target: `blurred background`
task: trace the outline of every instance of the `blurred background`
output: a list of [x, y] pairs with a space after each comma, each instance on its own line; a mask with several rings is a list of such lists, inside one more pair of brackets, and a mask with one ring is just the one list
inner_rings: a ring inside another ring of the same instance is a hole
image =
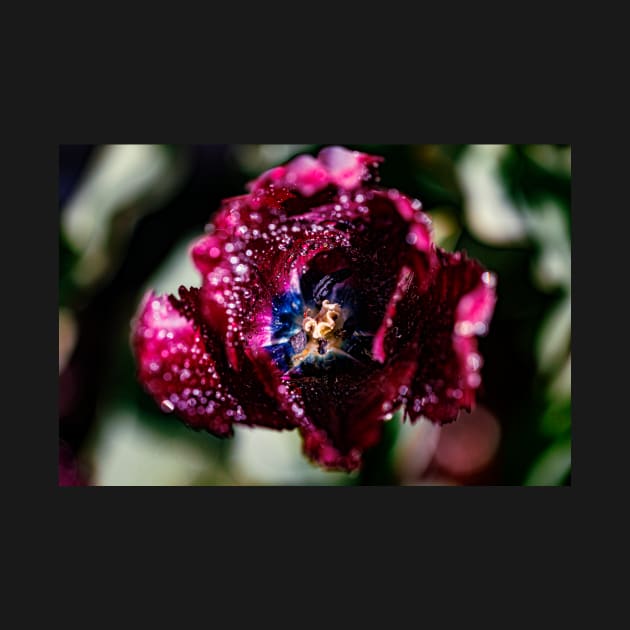
[[380, 183], [420, 199], [432, 219], [437, 243], [448, 251], [464, 250], [498, 275], [498, 300], [489, 335], [479, 341], [484, 363], [476, 410], [441, 428], [422, 420], [415, 425], [387, 422], [382, 442], [367, 454], [364, 470], [350, 474], [322, 471], [301, 454], [301, 439], [296, 431], [277, 432], [261, 428], [235, 427], [235, 438], [224, 440], [189, 429], [172, 416], [164, 415], [137, 382], [129, 343], [130, 321], [146, 289], [175, 294], [179, 285], [199, 286], [200, 279], [186, 252], [225, 198], [245, 193], [245, 184], [263, 171], [302, 153], [315, 154], [323, 145], [61, 145], [59, 151], [59, 483], [63, 485], [476, 485], [571, 485], [571, 149], [569, 145], [344, 145], [349, 148], [384, 156]]

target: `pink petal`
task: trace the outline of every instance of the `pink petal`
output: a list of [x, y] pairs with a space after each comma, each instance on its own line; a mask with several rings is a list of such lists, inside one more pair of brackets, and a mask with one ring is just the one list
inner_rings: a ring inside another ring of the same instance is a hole
[[151, 291], [145, 297], [132, 331], [132, 340], [137, 359], [139, 379], [165, 413], [174, 412], [193, 428], [205, 428], [218, 435], [231, 435], [233, 422], [245, 421], [246, 417], [238, 402], [226, 388], [218, 372], [215, 361], [209, 353], [200, 327], [175, 309], [166, 295], [158, 297]]

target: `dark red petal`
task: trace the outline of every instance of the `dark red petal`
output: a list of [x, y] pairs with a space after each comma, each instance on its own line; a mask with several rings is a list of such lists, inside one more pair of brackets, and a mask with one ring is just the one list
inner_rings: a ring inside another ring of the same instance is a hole
[[[241, 422], [250, 425], [258, 425], [276, 429], [294, 428], [294, 424], [282, 412], [273, 395], [269, 396], [265, 391], [264, 380], [245, 352], [245, 346], [236, 342], [231, 336], [232, 331], [227, 330], [228, 341], [222, 335], [222, 331], [217, 331], [207, 324], [203, 308], [203, 294], [199, 289], [179, 287], [179, 300], [171, 296], [170, 302], [179, 312], [198, 325], [206, 348], [214, 348], [213, 357], [216, 363], [216, 371], [221, 374], [221, 379], [227, 389], [238, 394], [238, 400], [245, 414]], [[228, 308], [227, 314], [234, 312]]]
[[360, 467], [365, 450], [375, 445], [380, 439], [383, 423], [392, 418], [400, 404], [398, 400], [402, 383], [409, 382], [415, 370], [415, 361], [410, 360], [376, 369], [359, 369], [354, 372], [325, 376], [284, 379], [277, 389], [283, 400], [286, 413], [292, 415], [303, 437], [305, 454], [322, 466], [350, 471]]
[[425, 293], [414, 297], [409, 303], [416, 304], [419, 322], [417, 342], [418, 346], [418, 368], [408, 395], [408, 410], [413, 420], [422, 415], [438, 424], [455, 420], [461, 408], [470, 411], [475, 401], [475, 391], [480, 384], [481, 357], [477, 352], [477, 336], [486, 334], [496, 299], [494, 275], [484, 270], [479, 263], [459, 252], [451, 254], [438, 249], [438, 263], [432, 283]]

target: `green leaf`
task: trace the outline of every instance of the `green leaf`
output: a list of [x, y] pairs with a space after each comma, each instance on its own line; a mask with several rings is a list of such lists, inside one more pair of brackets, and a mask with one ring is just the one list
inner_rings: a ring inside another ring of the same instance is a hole
[[571, 469], [571, 443], [569, 438], [560, 442], [554, 444], [539, 457], [532, 467], [526, 480], [524, 485], [533, 486], [551, 486], [562, 485]]

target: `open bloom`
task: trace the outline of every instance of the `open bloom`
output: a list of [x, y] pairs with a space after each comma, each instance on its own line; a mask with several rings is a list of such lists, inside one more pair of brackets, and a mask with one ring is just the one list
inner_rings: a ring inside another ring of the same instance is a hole
[[402, 406], [412, 423], [422, 415], [438, 424], [454, 420], [461, 409], [471, 410], [481, 378], [476, 336], [486, 334], [495, 301], [495, 276], [461, 253], [447, 253], [433, 244], [430, 223], [419, 201], [377, 185], [376, 171], [381, 158], [330, 146], [315, 157], [304, 155], [266, 172], [249, 185], [249, 194], [227, 199], [190, 252], [202, 278], [200, 288], [180, 288], [178, 297], [147, 294], [133, 323], [132, 337], [140, 381], [165, 412], [176, 412], [189, 426], [221, 436], [231, 436], [235, 423], [301, 431], [305, 454], [322, 466], [347, 470], [359, 468], [364, 451], [379, 441], [383, 424]]

